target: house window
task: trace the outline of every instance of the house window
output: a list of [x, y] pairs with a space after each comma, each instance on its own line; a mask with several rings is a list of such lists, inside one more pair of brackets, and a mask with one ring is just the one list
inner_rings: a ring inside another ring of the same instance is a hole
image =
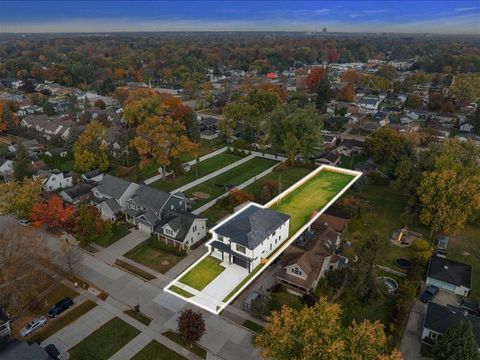
[[222, 242], [223, 242], [223, 236], [219, 235], [218, 235], [218, 240]]
[[237, 251], [244, 254], [246, 253], [246, 248], [244, 246], [237, 244], [236, 245], [236, 251]]
[[297, 275], [302, 276], [303, 274], [303, 272], [297, 267], [293, 267], [295, 268], [292, 268], [291, 272]]
[[195, 224], [193, 227], [193, 231], [194, 233], [197, 229], [197, 227]]
[[272, 235], [272, 237], [274, 237], [276, 233], [276, 231], [274, 231]]

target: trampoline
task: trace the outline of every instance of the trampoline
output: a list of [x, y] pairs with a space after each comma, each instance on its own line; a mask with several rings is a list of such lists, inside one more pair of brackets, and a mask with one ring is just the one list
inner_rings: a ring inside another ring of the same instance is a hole
[[394, 260], [396, 266], [402, 269], [409, 269], [412, 267], [412, 263], [409, 259], [400, 257], [399, 257]]

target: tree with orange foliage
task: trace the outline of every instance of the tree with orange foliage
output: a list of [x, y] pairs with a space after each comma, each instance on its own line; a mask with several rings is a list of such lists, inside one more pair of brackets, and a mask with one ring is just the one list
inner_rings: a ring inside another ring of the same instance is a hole
[[50, 195], [46, 201], [37, 203], [33, 205], [30, 216], [33, 224], [37, 226], [44, 224], [50, 229], [60, 229], [66, 227], [69, 223], [69, 221], [74, 211], [74, 207], [70, 205], [65, 205], [62, 198], [56, 195]]
[[352, 84], [348, 84], [340, 90], [338, 94], [338, 98], [343, 101], [348, 102], [353, 102], [355, 97], [355, 92]]
[[125, 78], [126, 74], [126, 70], [122, 68], [116, 68], [114, 72], [114, 79], [116, 80], [120, 80]]
[[307, 87], [311, 93], [315, 92], [319, 86], [320, 82], [327, 74], [325, 69], [321, 67], [315, 67], [310, 70], [310, 71], [307, 76]]
[[346, 71], [340, 75], [340, 78], [343, 82], [357, 86], [363, 86], [365, 82], [365, 78], [364, 75], [356, 71], [351, 70], [347, 70], [349, 71]]
[[10, 101], [0, 101], [0, 133], [7, 130], [7, 129], [17, 125], [18, 123], [18, 119], [15, 113], [17, 109], [17, 103]]

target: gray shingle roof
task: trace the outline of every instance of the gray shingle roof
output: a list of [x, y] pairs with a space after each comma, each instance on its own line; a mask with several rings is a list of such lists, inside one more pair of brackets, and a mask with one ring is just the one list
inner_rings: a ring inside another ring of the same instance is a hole
[[262, 208], [255, 204], [250, 204], [247, 208], [235, 215], [229, 220], [214, 230], [218, 234], [230, 238], [231, 242], [237, 243], [250, 249], [254, 249], [277, 229], [277, 228], [288, 220], [291, 216], [266, 208]]
[[428, 277], [459, 286], [471, 287], [471, 266], [469, 265], [439, 257], [433, 256], [430, 260], [427, 272]]
[[132, 183], [128, 181], [106, 174], [101, 181], [97, 187], [98, 191], [111, 197], [115, 199], [119, 199], [123, 195], [127, 189]]
[[425, 316], [424, 327], [442, 334], [450, 328], [458, 325], [462, 322], [469, 322], [472, 326], [473, 333], [479, 347], [480, 347], [480, 318], [465, 314], [463, 310], [447, 307], [433, 302], [429, 302]]
[[168, 200], [172, 194], [166, 192], [155, 189], [144, 185], [140, 185], [140, 186], [132, 197], [132, 199], [136, 204], [148, 209], [154, 212], [158, 212]]
[[178, 232], [175, 238], [178, 241], [183, 242], [187, 234], [195, 219], [204, 219], [206, 218], [189, 213], [182, 213], [170, 210], [168, 210], [164, 213], [162, 222], [156, 227], [156, 232], [163, 234], [162, 227], [168, 224], [175, 232], [179, 231]]

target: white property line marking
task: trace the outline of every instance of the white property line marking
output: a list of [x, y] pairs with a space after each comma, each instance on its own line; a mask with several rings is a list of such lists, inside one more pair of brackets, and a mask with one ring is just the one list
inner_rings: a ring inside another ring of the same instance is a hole
[[[205, 306], [195, 301], [190, 298], [186, 298], [168, 289], [171, 286], [178, 282], [180, 283], [180, 279], [206, 257], [211, 254], [211, 244], [214, 240], [213, 238], [205, 244], [209, 251], [191, 265], [175, 279], [170, 282], [163, 290], [168, 293], [181, 298], [201, 308], [217, 315], [227, 306], [256, 279], [267, 267], [311, 225], [315, 221], [335, 202], [362, 176], [362, 172], [345, 169], [327, 165], [321, 165], [321, 166], [303, 178], [273, 199], [264, 205], [255, 203], [255, 205], [263, 208], [267, 208], [277, 203], [277, 202], [315, 176], [323, 170], [354, 176], [353, 179], [339, 192], [312, 218], [294, 234], [279, 248], [275, 249], [273, 254], [265, 264], [239, 289], [225, 302], [219, 298], [219, 303], [215, 304], [213, 309]], [[231, 215], [219, 223], [209, 230], [210, 233], [223, 224], [249, 207], [247, 205], [239, 211]]]

